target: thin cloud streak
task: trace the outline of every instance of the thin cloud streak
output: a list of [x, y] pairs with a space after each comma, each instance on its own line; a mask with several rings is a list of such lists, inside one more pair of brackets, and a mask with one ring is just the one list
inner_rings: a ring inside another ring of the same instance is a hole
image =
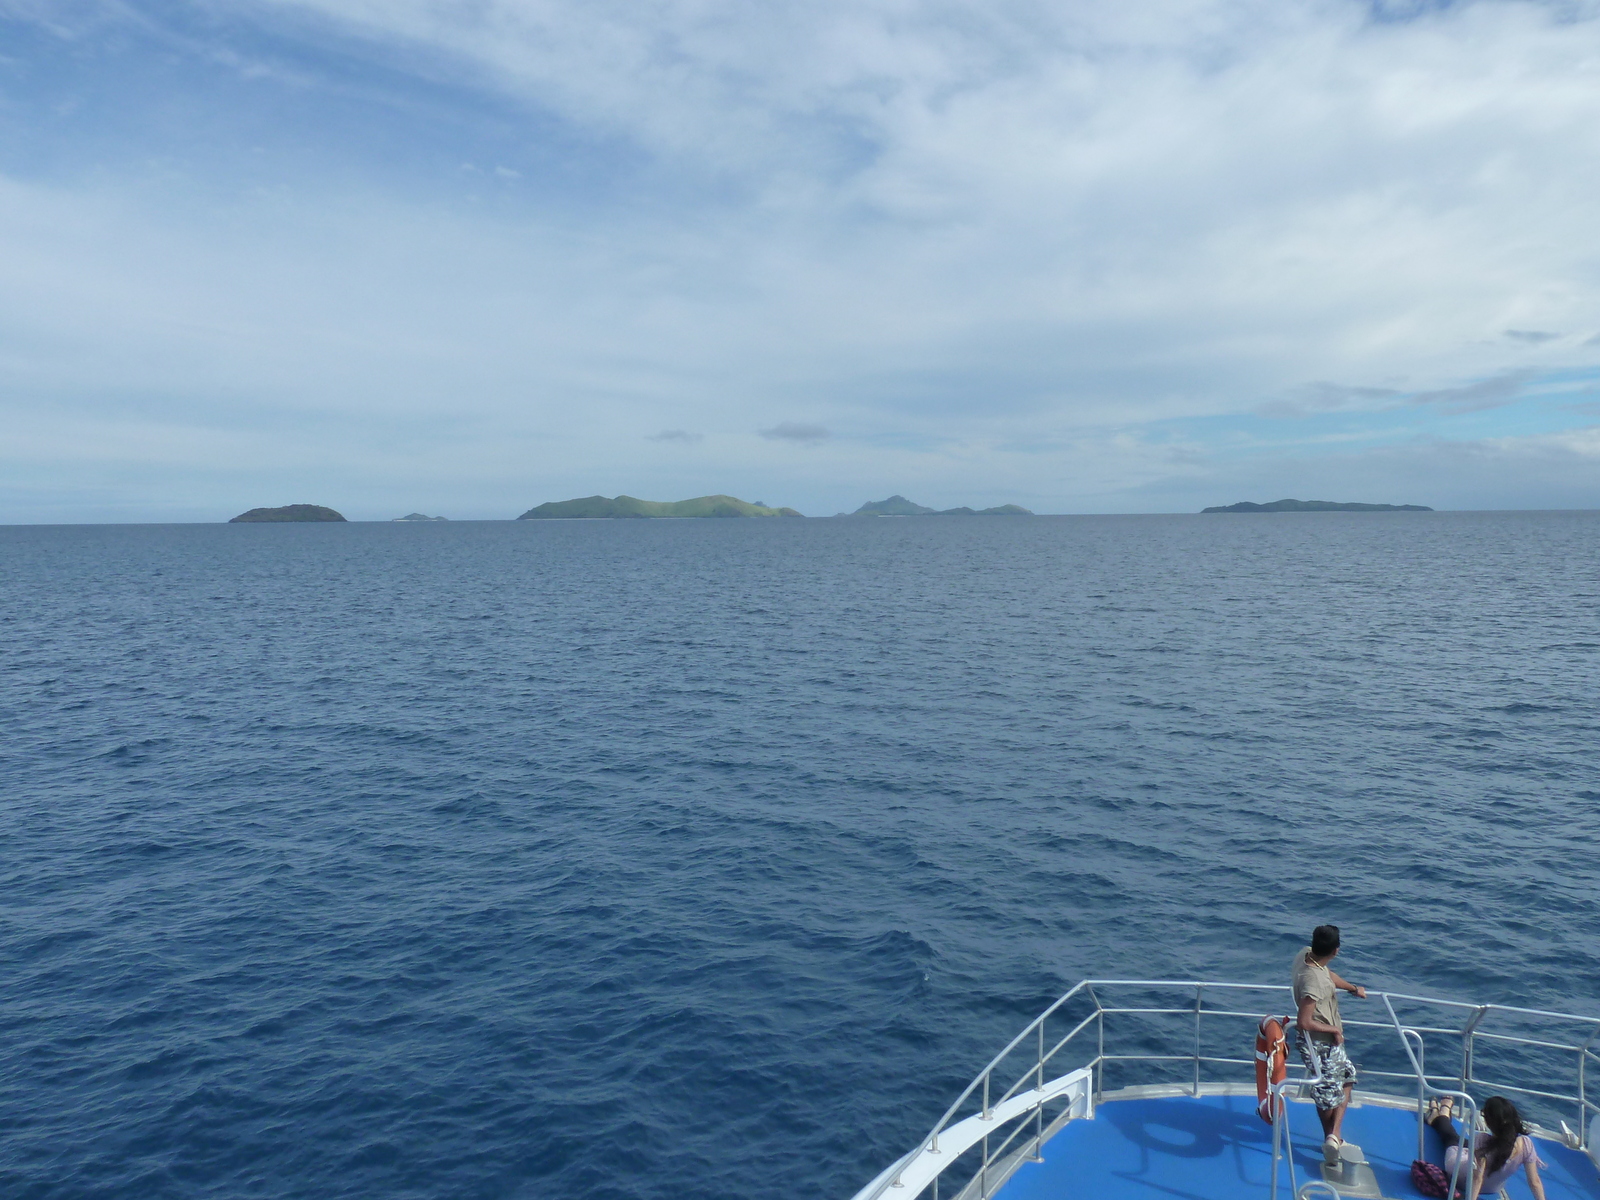
[[1304, 386], [1294, 397], [1271, 401], [1256, 408], [1258, 415], [1275, 418], [1303, 418], [1316, 414], [1355, 408], [1372, 407], [1377, 403], [1390, 401], [1399, 394], [1395, 389], [1387, 388], [1342, 385], [1326, 382], [1317, 382]]
[[1457, 414], [1477, 412], [1510, 404], [1522, 396], [1537, 373], [1530, 369], [1518, 369], [1464, 386], [1414, 393], [1409, 398], [1411, 403], [1421, 405], [1435, 405], [1447, 412]]
[[759, 432], [761, 436], [769, 440], [788, 441], [806, 444], [814, 444], [831, 438], [831, 432], [821, 425], [795, 422], [782, 422], [772, 427]]

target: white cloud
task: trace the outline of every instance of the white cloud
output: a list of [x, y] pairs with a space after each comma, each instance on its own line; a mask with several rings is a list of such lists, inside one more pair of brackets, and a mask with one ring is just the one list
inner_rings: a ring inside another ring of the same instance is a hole
[[[482, 506], [527, 507], [527, 477], [578, 493], [691, 494], [740, 486], [808, 510], [833, 511], [887, 487], [942, 505], [1016, 499], [1032, 507], [1129, 506], [1239, 470], [1222, 442], [1160, 432], [1157, 422], [1250, 413], [1318, 419], [1408, 408], [1436, 423], [1526, 401], [1549, 375], [1600, 370], [1600, 339], [1549, 331], [1600, 329], [1600, 246], [1589, 167], [1600, 150], [1600, 24], [1593, 6], [1475, 2], [1372, 20], [1367, 5], [1331, 0], [1153, 0], [1149, 4], [783, 0], [755, 7], [726, 0], [270, 0], [246, 11], [320, 54], [266, 72], [259, 87], [336, 88], [321, 60], [361, 54], [422, 91], [442, 82], [588, 157], [581, 185], [481, 146], [443, 156], [441, 172], [500, 199], [443, 200], [406, 185], [352, 129], [349, 174], [287, 172], [275, 187], [218, 189], [177, 173], [121, 167], [54, 179], [1, 177], [0, 384], [34, 461], [147, 460], [199, 474], [221, 460], [242, 478], [341, 467], [357, 489], [401, 488], [423, 470]], [[1500, 448], [1448, 461], [1515, 473], [1528, 452]]]
[[[1333, 377], [1363, 383], [1378, 373], [1406, 373], [1416, 386], [1505, 368], [1489, 338], [1501, 331], [1600, 321], [1586, 163], [1600, 150], [1599, 25], [1538, 4], [1467, 4], [1400, 23], [1371, 24], [1361, 4], [1186, 0], [1135, 6], [1084, 4], [779, 3], [759, 7], [701, 0], [638, 5], [490, 0], [456, 4], [416, 0], [295, 0], [292, 4], [414, 54], [446, 55], [504, 92], [552, 109], [592, 136], [620, 137], [682, 170], [735, 182], [746, 199], [719, 230], [740, 260], [827, 335], [944, 368], [939, 348], [967, 358], [997, 353], [1027, 325], [1071, 352], [1056, 372], [1076, 391], [1104, 367], [1135, 368], [1147, 393], [1167, 362], [1201, 395]], [[1218, 358], [1232, 377], [1206, 386]]]

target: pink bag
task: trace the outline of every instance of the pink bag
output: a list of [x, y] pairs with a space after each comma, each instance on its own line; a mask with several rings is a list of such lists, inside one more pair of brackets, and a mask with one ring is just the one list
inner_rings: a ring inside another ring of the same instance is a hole
[[1440, 1166], [1423, 1160], [1416, 1160], [1412, 1163], [1410, 1172], [1412, 1184], [1422, 1195], [1442, 1200], [1449, 1195], [1449, 1178]]

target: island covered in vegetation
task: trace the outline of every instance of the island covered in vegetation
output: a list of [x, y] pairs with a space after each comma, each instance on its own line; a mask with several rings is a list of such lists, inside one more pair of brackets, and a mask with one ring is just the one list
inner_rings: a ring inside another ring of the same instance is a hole
[[332, 522], [343, 522], [347, 519], [338, 512], [328, 507], [310, 504], [293, 504], [279, 507], [257, 507], [233, 518], [227, 523]]
[[394, 522], [429, 522], [448, 521], [448, 518], [441, 516], [428, 516], [417, 512], [413, 512], [405, 516], [393, 519]]
[[1284, 499], [1264, 504], [1245, 502], [1224, 506], [1214, 506], [1203, 509], [1201, 513], [1262, 513], [1285, 512], [1326, 512], [1330, 511], [1351, 512], [1434, 512], [1431, 507], [1416, 505], [1402, 505]]
[[853, 513], [839, 515], [860, 516], [1034, 516], [1030, 510], [1014, 504], [1009, 504], [977, 510], [967, 507], [938, 510], [912, 502], [900, 495], [894, 495], [882, 501], [865, 503]]
[[550, 519], [622, 518], [709, 518], [798, 517], [804, 515], [791, 508], [766, 506], [719, 494], [706, 496], [675, 502], [654, 502], [623, 495], [612, 498], [596, 496], [542, 504], [522, 514], [517, 520]]

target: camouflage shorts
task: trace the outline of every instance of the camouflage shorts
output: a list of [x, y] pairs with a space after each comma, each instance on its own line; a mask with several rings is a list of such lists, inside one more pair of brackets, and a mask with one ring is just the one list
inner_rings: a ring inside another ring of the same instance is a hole
[[1345, 1088], [1356, 1081], [1356, 1070], [1348, 1058], [1342, 1043], [1337, 1045], [1314, 1041], [1302, 1031], [1296, 1039], [1308, 1076], [1321, 1075], [1321, 1081], [1309, 1085], [1311, 1096], [1319, 1111], [1329, 1111], [1345, 1103]]

